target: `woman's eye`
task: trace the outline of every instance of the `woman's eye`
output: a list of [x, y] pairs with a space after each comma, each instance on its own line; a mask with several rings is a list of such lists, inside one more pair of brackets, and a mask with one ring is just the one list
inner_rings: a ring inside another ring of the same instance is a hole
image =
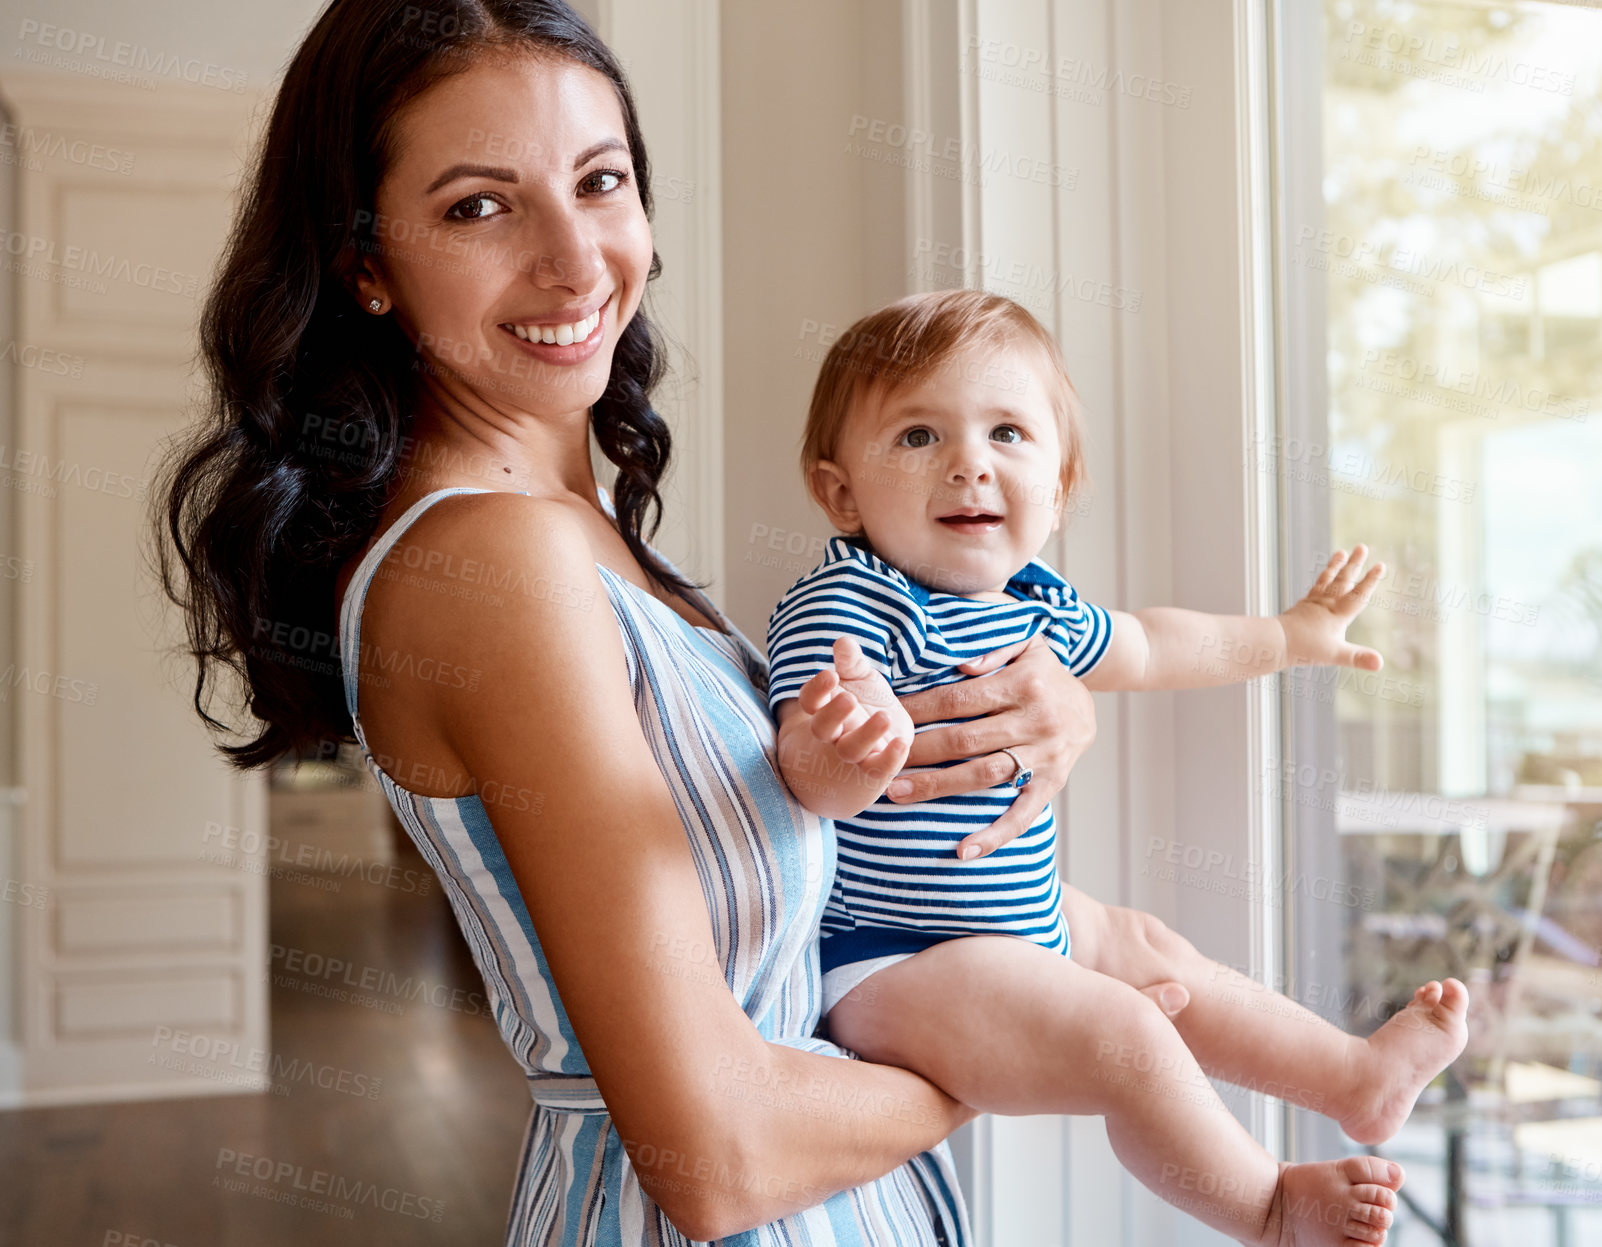
[[469, 211], [470, 205], [497, 204], [500, 202], [488, 194], [472, 195], [453, 206], [446, 214], [448, 219], [461, 220], [480, 220], [500, 213], [488, 213], [481, 208], [477, 211]]
[[924, 448], [932, 444], [934, 439], [931, 431], [925, 428], [918, 427], [906, 431], [899, 440], [901, 444], [910, 448]]
[[599, 170], [586, 177], [581, 185], [588, 194], [605, 194], [622, 186], [627, 180], [627, 173], [615, 170]]
[[992, 439], [1007, 443], [1015, 443], [1023, 440], [1021, 432], [1013, 425], [1002, 425], [996, 427], [992, 432]]

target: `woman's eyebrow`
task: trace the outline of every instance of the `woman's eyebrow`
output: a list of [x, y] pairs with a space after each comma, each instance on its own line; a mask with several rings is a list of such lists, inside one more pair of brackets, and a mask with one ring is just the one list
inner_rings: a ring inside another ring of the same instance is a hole
[[514, 184], [519, 180], [516, 170], [504, 167], [467, 163], [459, 163], [442, 172], [427, 188], [424, 194], [431, 194], [442, 186], [460, 178], [477, 176]]
[[[425, 194], [431, 194], [445, 185], [460, 178], [477, 176], [514, 184], [519, 181], [517, 171], [512, 168], [471, 163], [459, 163], [450, 167], [433, 180], [425, 190]], [[615, 150], [628, 151], [628, 146], [623, 140], [613, 137], [597, 142], [576, 157], [572, 165], [576, 171], [604, 152]]]
[[620, 150], [626, 153], [629, 151], [627, 144], [619, 138], [613, 137], [597, 142], [576, 157], [573, 164], [574, 172], [579, 169], [599, 155], [607, 151]]

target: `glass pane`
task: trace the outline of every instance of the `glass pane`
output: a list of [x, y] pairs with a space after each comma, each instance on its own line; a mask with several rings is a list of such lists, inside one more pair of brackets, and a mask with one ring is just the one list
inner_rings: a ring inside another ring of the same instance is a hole
[[1291, 931], [1308, 964], [1339, 965], [1342, 990], [1325, 993], [1326, 1016], [1367, 1033], [1430, 977], [1462, 977], [1474, 995], [1469, 1051], [1426, 1094], [1402, 1135], [1381, 1151], [1407, 1165], [1413, 1208], [1403, 1208], [1392, 1243], [1602, 1244], [1602, 102], [1602, 11], [1591, 5], [1324, 0], [1322, 220], [1287, 221], [1287, 280], [1327, 292], [1327, 424], [1279, 446], [1285, 504], [1293, 517], [1317, 508], [1324, 549], [1293, 535], [1292, 588], [1301, 593], [1331, 548], [1366, 543], [1391, 569], [1349, 638], [1386, 656], [1384, 672], [1307, 673], [1292, 679], [1284, 782], [1294, 851], [1342, 873], [1356, 902], [1332, 915], [1298, 910]]

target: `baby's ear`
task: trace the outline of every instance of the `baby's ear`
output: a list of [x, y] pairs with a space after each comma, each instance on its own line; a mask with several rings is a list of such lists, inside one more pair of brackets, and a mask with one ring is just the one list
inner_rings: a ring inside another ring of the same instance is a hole
[[820, 460], [812, 466], [807, 475], [807, 484], [814, 499], [824, 511], [835, 528], [843, 532], [853, 532], [861, 530], [859, 514], [847, 475], [837, 464], [827, 460]]

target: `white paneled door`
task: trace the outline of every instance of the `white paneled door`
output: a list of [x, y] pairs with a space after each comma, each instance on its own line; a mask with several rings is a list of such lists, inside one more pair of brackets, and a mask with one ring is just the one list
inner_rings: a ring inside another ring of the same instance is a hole
[[[73, 74], [17, 74], [0, 81], [8, 116], [1, 151], [16, 188], [0, 209], [0, 264], [14, 331], [1, 354], [10, 371], [9, 404], [0, 423], [0, 498], [24, 576], [15, 577], [0, 707], [14, 737], [21, 802], [15, 813], [9, 872], [29, 887], [29, 903], [8, 905], [15, 937], [0, 982], [10, 981], [15, 1008], [0, 1103], [28, 1104], [238, 1091], [263, 1086], [268, 1038], [266, 884], [260, 857], [207, 853], [231, 826], [234, 844], [258, 844], [266, 825], [263, 783], [231, 772], [217, 756], [188, 703], [192, 669], [179, 649], [180, 628], [158, 593], [149, 561], [148, 496], [163, 441], [196, 415], [195, 325], [230, 219], [255, 97], [167, 82], [146, 91]], [[191, 1062], [189, 1052], [235, 1051], [238, 1060]]]

